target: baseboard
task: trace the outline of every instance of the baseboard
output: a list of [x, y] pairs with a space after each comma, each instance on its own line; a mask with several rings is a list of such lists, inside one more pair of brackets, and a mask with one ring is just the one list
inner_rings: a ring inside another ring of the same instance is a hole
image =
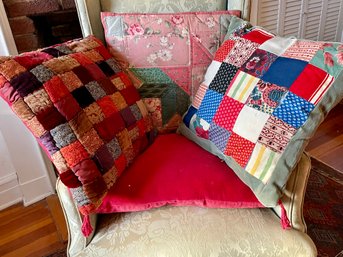
[[46, 176], [43, 176], [36, 178], [33, 180], [28, 181], [24, 183], [20, 183], [20, 187], [22, 192], [23, 192], [23, 198], [24, 206], [27, 206], [41, 200], [50, 195], [54, 193], [52, 188], [50, 182], [49, 178]]

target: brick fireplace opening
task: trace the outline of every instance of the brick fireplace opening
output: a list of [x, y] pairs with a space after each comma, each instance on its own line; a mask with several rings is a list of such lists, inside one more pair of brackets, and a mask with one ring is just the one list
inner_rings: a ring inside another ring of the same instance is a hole
[[67, 41], [76, 38], [82, 37], [82, 34], [75, 6], [74, 0], [3, 0], [3, 1], [14, 39], [19, 53], [35, 50], [40, 48]]

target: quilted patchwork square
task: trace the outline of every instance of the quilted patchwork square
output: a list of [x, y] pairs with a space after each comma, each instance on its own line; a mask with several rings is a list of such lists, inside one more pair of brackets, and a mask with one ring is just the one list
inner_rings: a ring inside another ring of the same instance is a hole
[[60, 151], [59, 151], [55, 153], [51, 156], [51, 159], [57, 170], [60, 173], [66, 172], [68, 169], [67, 164], [65, 160]]
[[18, 117], [22, 120], [26, 122], [33, 118], [34, 116], [34, 114], [28, 105], [20, 98], [20, 99], [13, 103], [12, 105], [12, 109]]
[[259, 80], [259, 79], [244, 72], [240, 71], [238, 71], [237, 75], [232, 82], [228, 90], [227, 95], [228, 96], [242, 103], [245, 103], [250, 94], [255, 87]]
[[106, 93], [108, 95], [115, 93], [117, 90], [115, 86], [113, 84], [109, 78], [105, 78], [98, 81], [98, 82], [101, 87]]
[[[261, 78], [262, 80], [281, 86], [288, 88], [290, 88], [290, 87], [297, 78], [303, 71], [307, 64], [308, 63], [300, 60], [292, 59], [291, 59], [283, 57], [278, 57], [272, 64], [269, 69]], [[285, 71], [287, 71], [287, 74], [285, 74]]]
[[277, 86], [277, 85], [269, 83], [270, 82], [264, 82], [263, 80], [259, 80], [257, 84], [251, 93], [249, 97], [246, 102], [246, 105], [255, 109], [263, 112], [268, 114], [272, 114], [274, 110], [278, 107], [280, 103], [288, 91], [286, 88]]
[[98, 167], [102, 174], [108, 171], [114, 164], [114, 160], [106, 145], [103, 145], [96, 151], [94, 156], [93, 158]]
[[266, 50], [264, 51], [270, 52], [278, 56], [280, 56], [297, 40], [293, 38], [285, 38], [277, 36], [274, 37], [266, 41], [258, 47], [260, 48], [258, 49]]
[[91, 122], [84, 111], [80, 111], [73, 119], [69, 121], [69, 124], [72, 129], [78, 138], [79, 138], [83, 135], [88, 131], [92, 129], [93, 126]]
[[67, 122], [56, 127], [50, 131], [51, 135], [56, 143], [56, 146], [61, 149], [62, 148], [68, 145], [77, 140], [76, 136], [75, 135]]
[[0, 64], [0, 74], [4, 76], [7, 80], [10, 80], [16, 76], [26, 71], [26, 69], [13, 59], [11, 59], [9, 60], [4, 62]]
[[63, 84], [67, 87], [70, 92], [71, 92], [80, 87], [83, 85], [82, 83], [76, 75], [76, 74], [71, 71], [63, 74], [60, 74], [59, 76], [62, 80]]
[[88, 106], [94, 102], [95, 100], [89, 92], [86, 87], [81, 87], [76, 89], [72, 92], [71, 93], [82, 109]]
[[91, 94], [94, 99], [97, 100], [101, 98], [106, 96], [106, 93], [96, 81], [93, 81], [85, 85], [85, 86], [87, 89]]
[[270, 116], [268, 114], [258, 111], [257, 110], [247, 106], [244, 106], [238, 116], [234, 125], [233, 130], [235, 133], [244, 138], [254, 143], [256, 143], [262, 130]]
[[108, 117], [101, 122], [97, 124], [95, 124], [95, 127], [98, 133], [103, 140], [107, 142], [114, 138], [117, 134], [119, 132], [125, 129], [125, 123], [120, 114], [119, 113], [115, 113]]
[[110, 142], [109, 141], [106, 145], [113, 158], [114, 159], [120, 158], [119, 157], [122, 153], [121, 148], [117, 139], [118, 138], [116, 138], [112, 139]]
[[209, 86], [209, 90], [210, 89], [217, 92], [221, 94], [225, 93], [232, 80], [235, 76], [238, 70], [238, 68], [230, 64], [223, 62], [220, 67], [216, 75], [212, 81]]
[[228, 143], [224, 152], [224, 154], [233, 158], [241, 167], [245, 167], [249, 160], [254, 148], [255, 144], [238, 135], [234, 133], [232, 133], [229, 138]]
[[98, 106], [102, 109], [101, 110], [105, 117], [109, 117], [110, 116], [114, 113], [118, 112], [118, 111], [114, 103], [110, 97], [108, 96], [107, 96], [97, 101]]
[[223, 98], [223, 95], [211, 90], [207, 90], [207, 91], [201, 104], [197, 115], [208, 122], [210, 124], [213, 118], [216, 113], [217, 109], [221, 102]]
[[50, 70], [43, 65], [39, 65], [29, 71], [42, 83], [44, 83], [51, 79], [55, 74]]
[[84, 111], [86, 114], [89, 120], [94, 124], [100, 123], [100, 122], [104, 120], [105, 116], [102, 111], [102, 110], [99, 105], [95, 102], [93, 103], [84, 109]]
[[259, 44], [243, 38], [233, 38], [236, 42], [234, 46], [231, 50], [227, 57], [226, 56], [225, 62], [229, 63], [237, 67], [241, 67], [249, 58], [253, 53], [259, 46]]
[[87, 159], [72, 167], [72, 170], [81, 182], [85, 184], [88, 184], [92, 183], [98, 179], [101, 178], [101, 174], [98, 169], [95, 163], [95, 162], [90, 159]]
[[279, 106], [275, 110], [273, 114], [273, 116], [274, 116], [282, 120], [288, 124], [296, 128], [297, 129], [303, 125], [306, 121], [307, 120], [310, 113], [311, 113], [315, 106], [311, 103], [293, 94], [294, 93], [289, 92], [286, 96], [285, 98]]
[[293, 136], [297, 130], [295, 128], [281, 120], [275, 117], [271, 116], [270, 116], [268, 120], [259, 137], [258, 142], [262, 144], [276, 152], [281, 153], [282, 153]]
[[137, 104], [133, 104], [135, 105], [132, 105], [129, 107], [134, 117], [137, 121], [143, 118], [142, 113], [141, 113], [139, 108]]
[[76, 52], [78, 53], [74, 53], [70, 54], [71, 57], [78, 61], [81, 65], [81, 66], [85, 66], [94, 63], [82, 52]]
[[[111, 58], [112, 59], [107, 58], [106, 62], [115, 73], [117, 73], [121, 71], [120, 65], [118, 63], [115, 59]], [[108, 54], [107, 50], [106, 51]]]
[[69, 167], [73, 167], [82, 161], [88, 158], [89, 158], [89, 154], [87, 152], [84, 148], [79, 141], [76, 141], [66, 146], [60, 150], [60, 151], [62, 155], [66, 161]]
[[118, 90], [121, 90], [125, 88], [126, 86], [123, 81], [122, 81], [120, 77], [116, 77], [111, 80], [111, 81], [115, 86]]
[[125, 129], [123, 130], [117, 134], [117, 138], [120, 146], [127, 162], [129, 163], [133, 160], [134, 156], [134, 149], [127, 129]]
[[245, 105], [237, 101], [232, 98], [225, 96], [224, 96], [223, 100], [220, 104], [219, 108], [216, 111], [215, 115], [213, 119], [214, 123], [230, 131], [232, 131], [233, 128], [237, 118], [239, 114], [244, 106]]
[[94, 130], [93, 128], [86, 132], [78, 138], [81, 143], [90, 155], [94, 155], [97, 150], [104, 144], [103, 140], [100, 138], [95, 129]]
[[225, 41], [215, 54], [214, 59], [215, 61], [222, 62], [224, 61], [231, 50], [234, 46], [235, 45], [235, 41], [230, 39]]
[[38, 120], [46, 130], [50, 130], [59, 125], [63, 123], [65, 123], [66, 120], [65, 119], [58, 111], [55, 107], [49, 107], [51, 108], [44, 109], [39, 112], [36, 117], [37, 117]]
[[117, 92], [111, 95], [110, 96], [111, 100], [113, 101], [115, 105], [117, 110], [121, 110], [127, 107], [128, 106], [124, 98], [120, 92]]
[[54, 105], [59, 112], [64, 116], [67, 121], [68, 121], [74, 118], [76, 114], [80, 112], [81, 109], [79, 105], [75, 99], [73, 98], [71, 94], [69, 94], [59, 100], [58, 102], [54, 103]]
[[94, 63], [99, 62], [104, 60], [104, 59], [99, 52], [93, 49], [92, 50], [83, 52], [84, 55]]
[[209, 129], [209, 138], [223, 153], [226, 148], [228, 140], [231, 134], [230, 132], [225, 129], [220, 127], [215, 124], [212, 124]]
[[120, 111], [120, 113], [126, 125], [126, 127], [129, 127], [136, 122], [136, 120], [134, 116], [129, 107], [126, 108]]
[[285, 57], [292, 58], [305, 61], [309, 63], [318, 50], [320, 50], [323, 44], [324, 43], [305, 40], [296, 40], [283, 54], [282, 56]]
[[264, 145], [257, 143], [254, 149], [250, 159], [247, 165], [246, 166], [246, 170], [247, 172], [261, 181], [265, 184], [266, 184], [273, 173], [275, 167], [281, 155], [278, 153], [268, 148]]
[[79, 67], [75, 67], [72, 71], [78, 78], [82, 83], [84, 85], [88, 84], [89, 82], [93, 81], [93, 78], [86, 68], [82, 66], [77, 66]]
[[257, 29], [255, 29], [248, 33], [243, 35], [242, 38], [246, 39], [259, 44], [263, 44], [266, 41], [274, 37], [272, 34], [261, 29], [255, 28]]
[[88, 72], [91, 77], [96, 81], [101, 80], [106, 78], [106, 76], [102, 71], [96, 64], [92, 63], [92, 64], [85, 65], [84, 67]]
[[24, 72], [19, 75], [13, 78], [10, 82], [10, 83], [14, 89], [18, 92], [21, 97], [24, 97], [29, 94], [38, 89], [42, 86], [42, 84], [32, 73], [28, 72]]
[[65, 53], [58, 50], [58, 49], [51, 47], [50, 48], [46, 48], [41, 51], [44, 52], [54, 57], [58, 57], [66, 55], [65, 54]]
[[69, 90], [68, 89], [65, 85], [60, 77], [56, 76], [55, 76], [50, 80], [48, 81], [43, 85], [50, 98], [54, 103], [59, 101], [62, 98], [70, 94]]
[[141, 99], [136, 89], [132, 86], [130, 86], [120, 91], [120, 92], [125, 99], [127, 104], [129, 105], [133, 105], [134, 104]]
[[115, 72], [107, 62], [103, 61], [99, 62], [97, 64], [99, 67], [107, 77], [110, 77], [115, 74]]
[[52, 59], [48, 61], [43, 64], [45, 66], [55, 73], [56, 74], [62, 74], [66, 72], [70, 71], [75, 68], [80, 66], [80, 64], [73, 58], [69, 56], [63, 56], [61, 57]]
[[26, 53], [23, 55], [21, 55], [13, 57], [13, 59], [27, 70], [30, 70], [35, 67], [53, 58], [52, 56], [46, 53], [42, 52], [39, 52], [35, 51], [37, 52], [32, 52]]
[[37, 114], [44, 110], [49, 108], [53, 106], [52, 102], [50, 100], [48, 95], [44, 89], [40, 89], [36, 91], [35, 91], [31, 94], [30, 94], [25, 97], [24, 96], [24, 101], [25, 101], [32, 111], [33, 113]]
[[201, 83], [200, 87], [199, 87], [197, 92], [193, 100], [193, 101], [192, 105], [196, 108], [198, 109], [199, 108], [204, 97], [207, 89], [208, 89], [208, 86], [206, 84], [202, 83]]
[[256, 49], [256, 50], [245, 63], [241, 66], [241, 70], [245, 71], [246, 72], [253, 76], [258, 77], [262, 77], [264, 74], [269, 68], [272, 63], [276, 60], [278, 56], [260, 49]]
[[291, 86], [289, 90], [296, 95], [316, 105], [318, 103], [334, 81], [334, 77], [333, 77], [326, 72], [319, 68], [311, 64], [308, 64], [303, 71]]
[[210, 85], [210, 84], [214, 78], [220, 67], [222, 63], [223, 62], [213, 61], [212, 61], [208, 68], [206, 73], [205, 74], [203, 84], [208, 85], [206, 86]]
[[36, 138], [38, 138], [42, 136], [47, 131], [40, 122], [37, 118], [38, 117], [33, 117], [33, 118], [27, 121], [26, 120], [26, 125], [30, 130]]
[[54, 139], [49, 131], [46, 131], [42, 136], [38, 138], [38, 142], [39, 141], [41, 145], [43, 145], [50, 155], [54, 155], [55, 153], [59, 151], [59, 149], [56, 145], [56, 143]]

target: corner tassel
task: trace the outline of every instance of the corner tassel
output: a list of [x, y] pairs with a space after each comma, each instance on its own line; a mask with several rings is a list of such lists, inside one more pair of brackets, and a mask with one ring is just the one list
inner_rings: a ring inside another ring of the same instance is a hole
[[289, 219], [288, 219], [286, 210], [281, 200], [279, 200], [278, 204], [280, 205], [281, 211], [281, 224], [283, 229], [290, 229], [291, 227], [291, 225]]
[[84, 236], [87, 237], [92, 233], [93, 229], [91, 225], [89, 215], [85, 215], [83, 218], [83, 221], [81, 230]]

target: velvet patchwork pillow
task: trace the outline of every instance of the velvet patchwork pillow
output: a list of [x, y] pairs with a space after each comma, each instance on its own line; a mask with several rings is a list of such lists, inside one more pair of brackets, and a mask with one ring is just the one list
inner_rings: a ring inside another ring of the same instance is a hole
[[343, 44], [308, 41], [276, 36], [258, 27], [254, 27], [238, 18], [234, 18], [237, 26], [233, 32], [218, 50], [192, 103], [184, 117], [179, 131], [185, 135], [224, 160], [253, 191], [261, 202], [266, 206], [271, 207], [276, 205], [290, 174], [300, 157], [309, 139], [327, 114], [343, 97]]
[[145, 106], [135, 88], [126, 74], [120, 70], [117, 63], [98, 39], [91, 36], [84, 39], [74, 41], [13, 57], [4, 57], [0, 59], [0, 92], [3, 99], [8, 102], [12, 109], [31, 131], [44, 149], [54, 164], [64, 184], [69, 187], [82, 213], [87, 214], [94, 211], [100, 204], [109, 189], [115, 182], [117, 178], [139, 153], [148, 146], [152, 124]]
[[132, 14], [102, 13], [102, 20], [107, 44], [111, 52], [134, 77], [141, 96], [152, 116], [153, 122], [160, 132], [165, 132], [175, 130], [188, 106], [190, 96], [194, 95], [203, 79], [203, 76], [217, 49], [223, 40], [226, 33], [231, 15], [239, 15], [240, 11], [217, 11], [215, 12], [200, 12], [165, 14]]

